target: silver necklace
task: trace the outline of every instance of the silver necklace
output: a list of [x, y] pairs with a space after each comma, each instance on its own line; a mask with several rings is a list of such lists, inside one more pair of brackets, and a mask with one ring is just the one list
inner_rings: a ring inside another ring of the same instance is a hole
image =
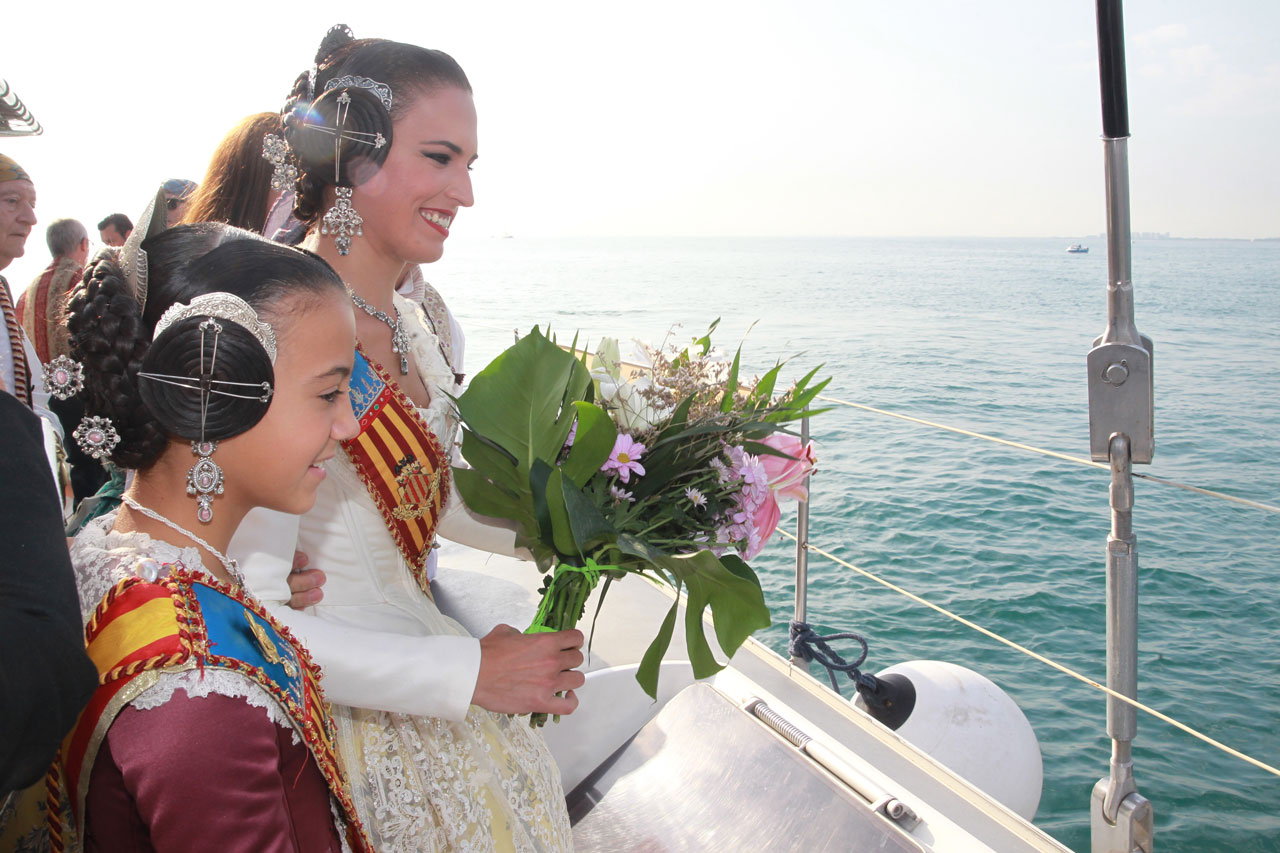
[[237, 561], [228, 557], [223, 553], [210, 545], [207, 541], [155, 511], [140, 504], [128, 495], [122, 495], [120, 500], [136, 511], [155, 520], [184, 535], [207, 550], [216, 557], [239, 586], [245, 586], [244, 578], [239, 569]]
[[391, 330], [391, 344], [392, 352], [400, 356], [400, 375], [407, 375], [409, 368], [407, 356], [410, 348], [410, 344], [408, 335], [404, 328], [399, 310], [393, 304], [394, 319], [384, 312], [373, 307], [348, 286], [348, 292], [354, 304], [370, 316], [386, 324]]

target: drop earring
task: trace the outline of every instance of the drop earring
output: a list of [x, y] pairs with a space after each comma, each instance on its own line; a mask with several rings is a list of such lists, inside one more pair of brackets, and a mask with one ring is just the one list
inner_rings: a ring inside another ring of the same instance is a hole
[[[211, 381], [215, 369], [219, 337], [222, 327], [217, 321], [210, 317], [199, 325], [201, 336], [201, 366], [200, 439], [192, 443], [192, 452], [199, 458], [187, 473], [187, 494], [197, 498], [197, 520], [205, 524], [211, 523], [213, 516], [212, 497], [224, 494], [224, 477], [222, 469], [211, 458], [217, 447], [217, 442], [205, 440], [205, 429]], [[205, 334], [209, 332], [213, 333], [213, 342], [208, 371], [204, 369]]]
[[353, 235], [363, 237], [362, 225], [364, 221], [351, 204], [352, 188], [337, 186], [336, 191], [336, 203], [323, 217], [321, 234], [325, 236], [333, 235], [339, 255], [346, 256], [349, 252]]
[[222, 495], [224, 491], [224, 478], [223, 471], [211, 457], [217, 446], [217, 442], [207, 441], [202, 439], [198, 442], [191, 442], [192, 452], [199, 458], [187, 474], [187, 494], [197, 498], [197, 519], [202, 523], [209, 524], [213, 518], [212, 502], [214, 495]]

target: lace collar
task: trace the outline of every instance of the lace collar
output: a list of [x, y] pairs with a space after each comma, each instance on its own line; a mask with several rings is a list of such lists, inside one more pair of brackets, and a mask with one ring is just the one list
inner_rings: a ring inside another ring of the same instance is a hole
[[111, 529], [119, 512], [111, 512], [89, 522], [74, 539], [71, 548], [71, 558], [75, 572], [83, 619], [87, 619], [99, 602], [116, 583], [135, 574], [135, 566], [142, 558], [150, 558], [161, 564], [161, 578], [168, 575], [165, 565], [180, 565], [189, 571], [198, 572], [216, 580], [204, 565], [199, 551], [194, 545], [181, 547], [143, 532], [124, 532]]

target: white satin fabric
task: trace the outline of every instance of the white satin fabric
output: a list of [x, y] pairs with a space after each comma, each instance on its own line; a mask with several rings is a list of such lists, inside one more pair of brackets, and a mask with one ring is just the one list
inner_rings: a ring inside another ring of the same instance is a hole
[[[239, 559], [250, 589], [292, 630], [322, 668], [324, 689], [334, 708], [339, 751], [352, 782], [357, 808], [379, 850], [493, 850], [554, 851], [572, 849], [558, 771], [540, 735], [529, 730], [527, 718], [496, 715], [470, 704], [480, 664], [479, 643], [421, 592], [351, 462], [341, 453], [329, 464], [313, 510], [301, 518], [255, 509], [236, 533], [230, 552]], [[397, 296], [423, 380], [432, 393], [432, 405], [419, 411], [450, 453], [456, 427], [446, 393], [459, 393], [436, 339], [418, 306]], [[456, 491], [451, 491], [437, 534], [474, 547], [510, 555], [514, 549], [514, 531], [468, 513]], [[287, 579], [295, 546], [327, 575], [322, 603], [303, 612], [289, 609]]]

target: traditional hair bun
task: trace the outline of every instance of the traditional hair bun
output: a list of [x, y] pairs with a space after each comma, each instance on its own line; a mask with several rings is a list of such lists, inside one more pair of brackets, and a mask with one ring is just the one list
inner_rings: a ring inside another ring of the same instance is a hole
[[346, 24], [337, 24], [328, 30], [322, 40], [316, 54], [314, 62], [318, 66], [324, 64], [327, 59], [342, 46], [355, 40], [352, 30]]
[[[441, 86], [455, 86], [469, 93], [472, 87], [455, 59], [440, 51], [382, 39], [354, 39], [349, 29], [340, 24], [326, 34], [312, 67], [298, 75], [282, 112], [286, 139], [299, 160], [294, 213], [300, 221], [311, 224], [321, 216], [326, 189], [331, 185], [358, 186], [376, 172], [388, 155], [392, 142], [392, 118], [400, 115], [419, 96], [432, 93]], [[376, 141], [379, 132], [385, 143], [380, 147], [345, 139], [341, 149], [341, 163], [335, 177], [334, 142], [338, 126], [337, 99], [343, 91], [350, 95], [343, 131], [369, 135], [361, 138]], [[389, 98], [389, 105], [362, 84], [374, 84]]]
[[[242, 385], [214, 384], [215, 393], [208, 393], [205, 406], [203, 434], [207, 440], [219, 441], [246, 432], [261, 420], [269, 407], [259, 398], [263, 393], [253, 385], [265, 382], [274, 385], [273, 369], [266, 351], [250, 332], [234, 322], [217, 320], [221, 329], [216, 335], [211, 331], [201, 333], [200, 327], [208, 318], [192, 316], [167, 327], [155, 340], [142, 359], [141, 370], [145, 373], [196, 379], [208, 371], [209, 378], [219, 383], [234, 382]], [[169, 433], [182, 439], [197, 440], [201, 435], [201, 394], [188, 388], [144, 376], [139, 383], [142, 400]]]
[[[298, 106], [285, 117], [285, 137], [304, 171], [329, 183], [345, 186], [357, 186], [370, 178], [386, 159], [392, 142], [392, 122], [388, 111], [378, 96], [368, 89], [353, 85], [335, 87], [322, 93], [307, 107]], [[339, 163], [336, 172], [334, 162], [339, 134], [341, 134]]]
[[[146, 311], [140, 311], [112, 249], [97, 256], [69, 301], [68, 324], [72, 354], [85, 367], [83, 398], [87, 414], [109, 417], [121, 439], [110, 458], [122, 467], [144, 469], [158, 460], [172, 440], [197, 440], [202, 434], [201, 397], [206, 396], [202, 435], [212, 441], [227, 439], [253, 428], [270, 408], [261, 384], [276, 382], [271, 360], [262, 342], [241, 324], [220, 318], [217, 336], [199, 328], [209, 317], [196, 314], [168, 325], [151, 341], [158, 322], [174, 304], [190, 305], [195, 298], [210, 293], [228, 293], [245, 301], [267, 323], [281, 299], [305, 294], [344, 293], [342, 281], [325, 262], [314, 255], [270, 242], [259, 235], [219, 223], [198, 223], [170, 228], [143, 240], [151, 279]], [[197, 390], [204, 380], [212, 380], [214, 392], [203, 395]]]
[[158, 458], [168, 444], [168, 437], [163, 427], [143, 402], [137, 386], [137, 373], [150, 346], [150, 335], [135, 299], [117, 262], [115, 250], [108, 249], [99, 254], [90, 264], [68, 302], [67, 319], [72, 357], [83, 364], [85, 372], [83, 398], [87, 414], [104, 416], [110, 419], [121, 440], [109, 457], [118, 465], [128, 468], [145, 468]]

